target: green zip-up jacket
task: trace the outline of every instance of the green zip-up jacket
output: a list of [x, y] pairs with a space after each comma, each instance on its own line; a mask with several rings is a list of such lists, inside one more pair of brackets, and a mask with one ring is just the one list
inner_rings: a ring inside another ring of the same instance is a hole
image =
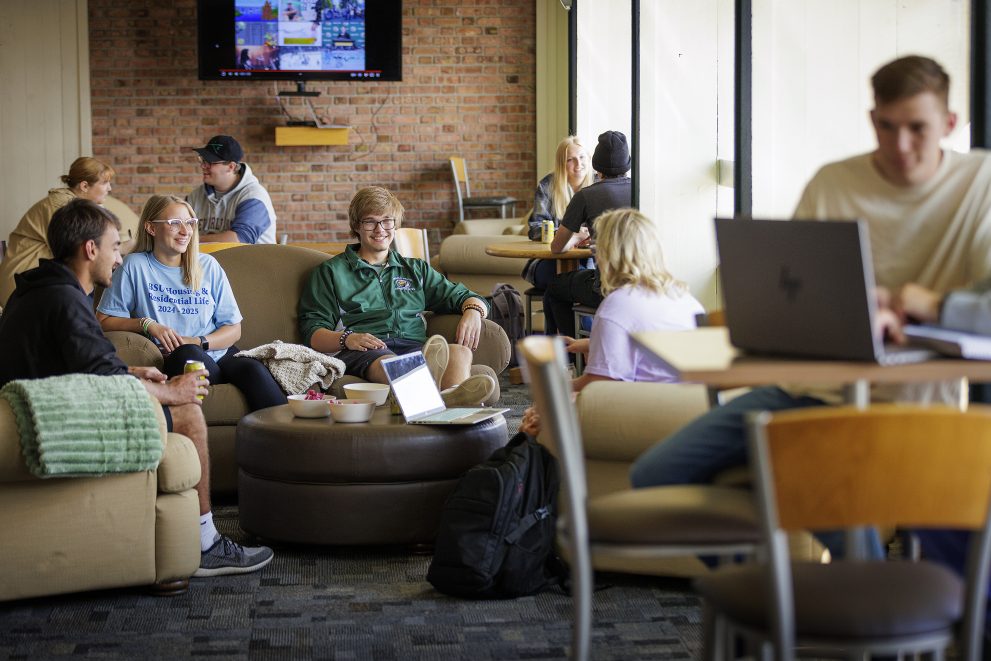
[[426, 338], [426, 323], [422, 316], [424, 310], [442, 314], [460, 314], [462, 304], [470, 297], [486, 300], [461, 284], [454, 284], [422, 260], [403, 257], [390, 249], [387, 265], [380, 272], [357, 256], [357, 243], [346, 247], [344, 252], [326, 261], [314, 269], [299, 301], [298, 312], [301, 336], [308, 346], [315, 331], [323, 328], [333, 331], [348, 328], [356, 332], [371, 333], [380, 339], [399, 338], [424, 342]]

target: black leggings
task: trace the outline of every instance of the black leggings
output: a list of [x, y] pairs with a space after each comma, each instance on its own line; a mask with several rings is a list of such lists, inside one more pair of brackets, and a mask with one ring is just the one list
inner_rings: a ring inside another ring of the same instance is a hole
[[222, 358], [215, 361], [198, 345], [184, 344], [164, 358], [164, 371], [167, 376], [172, 377], [183, 373], [186, 360], [198, 360], [203, 362], [209, 374], [210, 384], [228, 383], [237, 387], [244, 396], [251, 411], [287, 403], [287, 398], [267, 368], [259, 361], [252, 358], [233, 356], [240, 350], [235, 346], [231, 346]]
[[576, 303], [591, 307], [597, 308], [604, 298], [595, 286], [596, 269], [588, 269], [568, 272], [556, 275], [545, 290], [543, 300], [543, 308], [545, 320], [545, 333], [549, 335], [556, 333], [574, 337], [576, 332], [572, 307]]

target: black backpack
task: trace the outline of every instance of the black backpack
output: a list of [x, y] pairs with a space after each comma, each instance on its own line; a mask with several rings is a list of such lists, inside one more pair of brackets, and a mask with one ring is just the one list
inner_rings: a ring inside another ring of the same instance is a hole
[[486, 462], [470, 469], [462, 478], [445, 503], [427, 579], [438, 591], [451, 595], [472, 598], [507, 598], [534, 594], [562, 581], [564, 569], [554, 550], [559, 477], [556, 460], [543, 446], [519, 432], [506, 446], [494, 452]]
[[490, 308], [490, 320], [500, 325], [506, 333], [511, 343], [511, 351], [510, 366], [516, 366], [518, 362], [516, 355], [516, 343], [525, 336], [524, 313], [521, 293], [510, 284], [501, 283], [496, 285], [491, 296], [486, 298]]

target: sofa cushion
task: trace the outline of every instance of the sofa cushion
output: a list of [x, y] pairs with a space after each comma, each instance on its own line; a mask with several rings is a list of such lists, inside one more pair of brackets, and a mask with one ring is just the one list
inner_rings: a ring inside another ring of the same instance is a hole
[[242, 349], [250, 349], [279, 339], [288, 342], [301, 343], [298, 325], [297, 306], [301, 291], [315, 267], [330, 258], [327, 254], [307, 248], [278, 245], [250, 245], [219, 251], [214, 255], [227, 274], [243, 318], [241, 338], [236, 345]]

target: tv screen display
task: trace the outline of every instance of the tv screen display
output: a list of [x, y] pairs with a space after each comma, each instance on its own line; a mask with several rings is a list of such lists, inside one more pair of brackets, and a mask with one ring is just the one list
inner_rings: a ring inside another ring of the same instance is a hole
[[401, 40], [402, 0], [198, 0], [199, 80], [332, 80], [401, 81]]

